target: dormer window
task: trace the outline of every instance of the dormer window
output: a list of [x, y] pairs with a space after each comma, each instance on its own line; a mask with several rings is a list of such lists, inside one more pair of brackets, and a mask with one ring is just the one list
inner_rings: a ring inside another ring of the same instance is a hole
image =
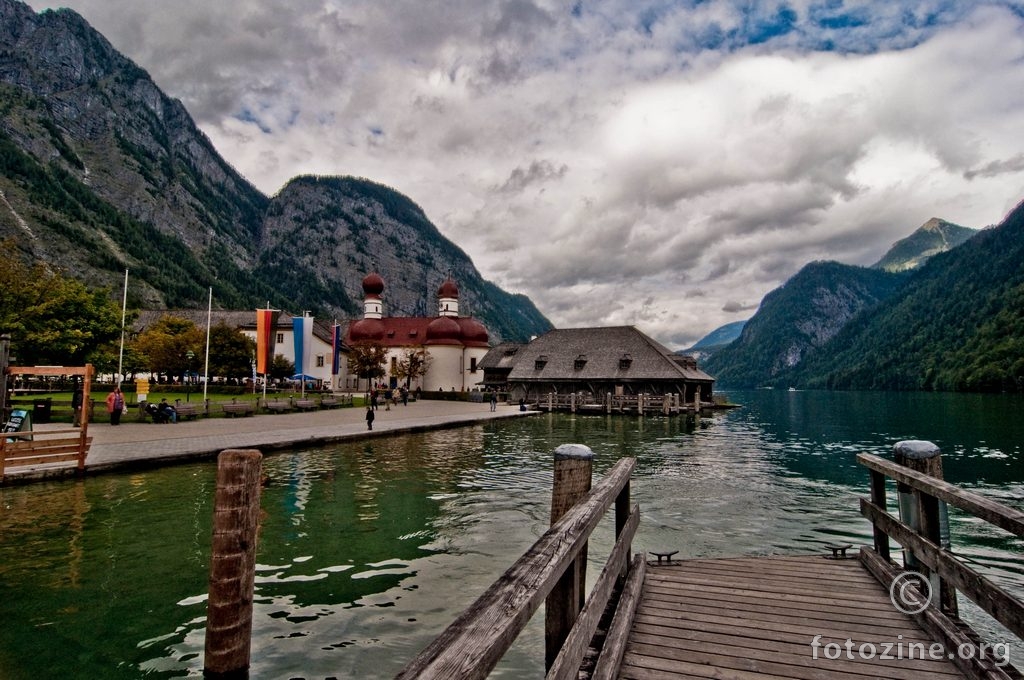
[[574, 362], [574, 370], [578, 371], [583, 369], [587, 362], [586, 354], [581, 354], [577, 356]]
[[395, 331], [393, 330], [388, 330], [387, 333], [387, 337], [392, 338], [395, 336]]
[[626, 353], [620, 357], [619, 362], [619, 370], [626, 370], [630, 368], [632, 362], [632, 358], [630, 354]]
[[541, 370], [545, 367], [548, 360], [547, 355], [539, 355], [535, 361], [535, 370]]

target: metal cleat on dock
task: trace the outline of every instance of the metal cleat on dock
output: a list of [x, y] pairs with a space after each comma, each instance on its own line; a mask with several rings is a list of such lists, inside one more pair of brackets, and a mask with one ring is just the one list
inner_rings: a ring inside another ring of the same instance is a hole
[[833, 552], [831, 556], [825, 556], [826, 559], [851, 559], [845, 554], [848, 549], [852, 548], [852, 544], [827, 544], [825, 547]]

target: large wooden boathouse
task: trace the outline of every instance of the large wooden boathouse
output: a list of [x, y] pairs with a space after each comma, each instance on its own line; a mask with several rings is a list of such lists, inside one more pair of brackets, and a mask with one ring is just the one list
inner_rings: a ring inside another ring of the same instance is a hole
[[[568, 395], [575, 395], [575, 405], [591, 404], [602, 410], [607, 404], [631, 397], [633, 404], [641, 394], [656, 398], [659, 405], [656, 410], [663, 411], [661, 404], [711, 404], [714, 379], [699, 369], [694, 358], [675, 354], [634, 327], [633, 326], [562, 329], [553, 330], [523, 345], [505, 343], [494, 348], [480, 361], [484, 372], [484, 384], [497, 389], [507, 389], [513, 402], [520, 400], [543, 407], [547, 404], [569, 405]], [[567, 399], [553, 399], [548, 395], [562, 395]]]

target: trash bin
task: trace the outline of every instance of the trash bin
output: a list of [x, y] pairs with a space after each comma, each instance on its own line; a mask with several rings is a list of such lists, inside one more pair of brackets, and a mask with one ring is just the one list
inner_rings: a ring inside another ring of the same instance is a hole
[[41, 424], [45, 424], [50, 422], [52, 402], [52, 398], [47, 398], [45, 399], [38, 399], [34, 401], [33, 406], [32, 418], [34, 423]]

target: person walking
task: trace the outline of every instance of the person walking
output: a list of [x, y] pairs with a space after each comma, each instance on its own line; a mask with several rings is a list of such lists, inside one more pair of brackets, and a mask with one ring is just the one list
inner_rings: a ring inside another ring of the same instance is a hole
[[82, 411], [84, 396], [83, 389], [81, 386], [77, 386], [73, 394], [72, 400], [73, 416], [73, 427], [81, 427], [81, 422]]
[[372, 406], [367, 406], [367, 409], [365, 417], [367, 425], [367, 430], [372, 430], [374, 420], [375, 416]]
[[124, 398], [119, 387], [115, 387], [114, 391], [108, 394], [106, 399], [106, 403], [111, 425], [115, 426], [119, 425], [121, 416], [125, 406]]

